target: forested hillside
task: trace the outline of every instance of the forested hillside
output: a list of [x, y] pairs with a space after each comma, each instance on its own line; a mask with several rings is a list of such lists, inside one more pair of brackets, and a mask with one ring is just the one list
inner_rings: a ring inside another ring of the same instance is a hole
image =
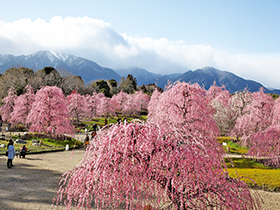
[[142, 85], [141, 87], [137, 86], [137, 81], [132, 75], [128, 75], [127, 78], [121, 78], [119, 82], [114, 79], [108, 80], [98, 80], [85, 84], [82, 78], [79, 76], [74, 75], [69, 72], [65, 71], [58, 71], [52, 67], [46, 67], [36, 72], [31, 69], [23, 67], [17, 68], [11, 68], [5, 71], [4, 75], [1, 75], [0, 82], [0, 101], [8, 94], [8, 90], [11, 88], [15, 90], [17, 95], [23, 94], [23, 89], [29, 84], [34, 88], [35, 92], [44, 86], [56, 86], [62, 89], [64, 94], [67, 95], [75, 90], [82, 95], [91, 94], [94, 92], [100, 93], [98, 92], [104, 93], [105, 96], [110, 97], [122, 91], [129, 93], [133, 93], [138, 90], [141, 90], [145, 93], [151, 95], [156, 85]]

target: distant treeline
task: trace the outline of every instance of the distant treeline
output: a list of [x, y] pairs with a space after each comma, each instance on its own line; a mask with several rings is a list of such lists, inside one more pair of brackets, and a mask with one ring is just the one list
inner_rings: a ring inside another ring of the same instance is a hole
[[38, 90], [44, 86], [56, 86], [62, 89], [65, 95], [69, 95], [73, 90], [77, 90], [77, 92], [83, 95], [90, 94], [94, 92], [102, 92], [105, 96], [110, 97], [122, 91], [131, 94], [136, 91], [141, 90], [150, 96], [156, 87], [155, 84], [137, 86], [137, 80], [132, 75], [128, 75], [127, 78], [122, 77], [120, 81], [116, 81], [115, 79], [107, 80], [100, 80], [92, 81], [86, 84], [84, 83], [83, 79], [79, 76], [74, 75], [64, 70], [58, 71], [52, 67], [46, 67], [43, 69], [35, 72], [31, 69], [23, 67], [18, 68], [11, 68], [6, 70], [4, 74], [0, 74], [0, 101], [6, 96], [9, 89], [11, 88], [15, 90], [17, 95], [21, 95], [23, 93], [23, 89], [29, 84], [33, 87], [35, 91]]

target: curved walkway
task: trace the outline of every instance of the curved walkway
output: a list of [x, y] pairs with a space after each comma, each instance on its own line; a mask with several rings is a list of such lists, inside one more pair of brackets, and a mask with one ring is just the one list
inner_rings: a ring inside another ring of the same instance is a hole
[[[52, 200], [55, 193], [55, 189], [58, 185], [59, 177], [65, 172], [74, 168], [83, 158], [85, 151], [82, 149], [66, 151], [51, 153], [28, 155], [25, 159], [15, 158], [14, 163], [15, 167], [11, 169], [7, 169], [6, 162], [7, 161], [5, 156], [0, 156], [0, 210], [50, 210], [52, 205]], [[260, 195], [264, 202], [261, 209], [268, 210], [275, 210], [280, 209], [280, 193], [275, 193], [258, 190], [259, 191], [252, 190], [252, 192], [259, 192]], [[64, 207], [60, 207], [57, 209], [65, 209]]]

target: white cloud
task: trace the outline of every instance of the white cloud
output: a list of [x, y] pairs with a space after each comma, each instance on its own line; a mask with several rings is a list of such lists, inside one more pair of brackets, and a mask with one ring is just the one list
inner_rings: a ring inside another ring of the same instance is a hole
[[71, 17], [64, 18], [60, 17], [54, 17], [49, 21], [39, 19], [32, 21], [29, 19], [22, 19], [12, 22], [8, 22], [0, 21], [0, 54], [12, 54], [16, 55], [25, 54], [29, 54], [41, 50], [51, 50], [61, 52], [66, 52], [93, 60], [103, 66], [114, 68], [141, 67], [153, 72], [165, 74], [184, 72], [190, 69], [194, 70], [200, 68], [207, 66], [212, 66], [219, 69], [232, 72], [247, 79], [255, 80], [268, 87], [280, 88], [280, 53], [276, 54], [232, 54], [226, 51], [216, 49], [212, 46], [196, 45], [186, 45], [183, 40], [173, 41], [164, 38], [160, 39], [153, 39], [149, 37], [144, 37], [130, 36], [125, 33], [121, 34], [115, 31], [110, 24], [101, 20], [84, 17], [79, 17], [75, 18]]
[[267, 87], [272, 87], [280, 89], [280, 53], [264, 54], [241, 54], [233, 55], [226, 52], [217, 52], [214, 58], [216, 63], [216, 67], [230, 71], [243, 78], [248, 79], [254, 80], [261, 83]]

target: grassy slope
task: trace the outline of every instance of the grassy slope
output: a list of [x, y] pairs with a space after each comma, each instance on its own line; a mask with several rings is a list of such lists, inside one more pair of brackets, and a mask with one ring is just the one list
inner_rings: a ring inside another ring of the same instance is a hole
[[280, 191], [280, 169], [273, 169], [272, 167], [268, 167], [260, 163], [255, 162], [254, 160], [243, 158], [232, 158], [233, 163], [235, 167], [232, 167], [230, 162], [226, 160], [228, 169], [229, 175], [234, 178], [237, 178], [245, 182], [250, 186], [272, 191]]

